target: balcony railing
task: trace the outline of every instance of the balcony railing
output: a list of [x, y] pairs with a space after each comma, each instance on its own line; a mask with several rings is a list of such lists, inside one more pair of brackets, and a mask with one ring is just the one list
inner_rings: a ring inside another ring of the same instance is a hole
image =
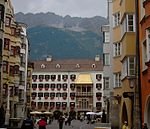
[[76, 92], [76, 96], [93, 96], [93, 93], [91, 92]]

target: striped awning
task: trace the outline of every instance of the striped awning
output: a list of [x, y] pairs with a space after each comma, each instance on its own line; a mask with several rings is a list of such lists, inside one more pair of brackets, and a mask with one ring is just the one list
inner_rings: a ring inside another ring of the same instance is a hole
[[91, 77], [91, 75], [89, 74], [79, 74], [79, 75], [76, 81], [75, 80], [75, 84], [93, 84]]

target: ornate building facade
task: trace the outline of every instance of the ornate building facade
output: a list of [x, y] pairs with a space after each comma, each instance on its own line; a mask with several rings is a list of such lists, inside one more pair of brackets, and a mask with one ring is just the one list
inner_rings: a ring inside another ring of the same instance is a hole
[[48, 57], [46, 61], [35, 61], [34, 64], [35, 64], [34, 69], [32, 76], [31, 98], [31, 109], [33, 110], [44, 111], [50, 111], [55, 112], [53, 111], [59, 110], [65, 113], [66, 112], [75, 111], [79, 114], [82, 114], [88, 111], [93, 111], [98, 112], [102, 110], [104, 105], [103, 98], [103, 82], [102, 61], [98, 58], [100, 57], [96, 57], [95, 60], [74, 60], [76, 59], [70, 60], [53, 60], [49, 58]]

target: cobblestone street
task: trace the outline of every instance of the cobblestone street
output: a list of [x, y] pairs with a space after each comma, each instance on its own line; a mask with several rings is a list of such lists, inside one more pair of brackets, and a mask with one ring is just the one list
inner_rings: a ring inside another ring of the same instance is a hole
[[[105, 125], [99, 122], [97, 123], [91, 124], [87, 124], [87, 122], [85, 121], [82, 122], [78, 120], [73, 120], [71, 124], [71, 126], [65, 125], [63, 125], [63, 129], [94, 129], [94, 127], [102, 127], [107, 125], [105, 123]], [[47, 129], [59, 129], [59, 126], [57, 120], [55, 120], [51, 123], [53, 124], [47, 125]]]

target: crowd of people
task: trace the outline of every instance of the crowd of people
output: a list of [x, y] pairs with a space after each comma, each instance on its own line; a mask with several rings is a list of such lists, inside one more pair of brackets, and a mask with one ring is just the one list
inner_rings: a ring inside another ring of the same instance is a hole
[[[50, 118], [46, 116], [43, 116], [39, 119], [35, 118], [37, 117], [32, 117], [29, 115], [27, 115], [27, 119], [24, 120], [22, 124], [21, 129], [34, 129], [35, 125], [36, 127], [37, 125], [38, 129], [46, 129], [46, 125], [51, 124], [51, 123], [53, 120], [52, 116], [51, 118]], [[71, 123], [74, 118], [70, 115], [66, 115], [60, 114], [60, 115], [57, 120], [58, 120], [59, 128], [59, 129], [63, 129], [63, 125], [65, 124], [65, 126], [71, 126]], [[85, 115], [87, 116], [79, 117], [81, 118], [80, 121], [83, 122], [81, 121], [86, 120], [88, 125], [90, 123], [92, 124], [96, 118], [90, 115]], [[104, 110], [102, 116], [101, 121], [102, 123], [106, 123], [106, 115]]]

